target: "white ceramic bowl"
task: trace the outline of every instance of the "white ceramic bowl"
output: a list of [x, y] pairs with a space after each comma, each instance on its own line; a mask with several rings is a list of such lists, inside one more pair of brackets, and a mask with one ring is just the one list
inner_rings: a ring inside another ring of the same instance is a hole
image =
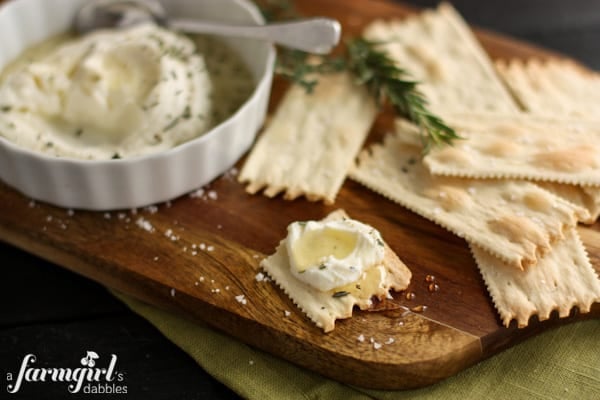
[[[29, 197], [63, 207], [93, 210], [106, 210], [138, 207], [170, 200], [206, 184], [230, 168], [250, 147], [265, 117], [270, 92], [275, 53], [271, 44], [245, 39], [224, 39], [239, 54], [250, 69], [255, 79], [256, 85], [252, 95], [234, 115], [205, 134], [170, 150], [146, 156], [122, 160], [90, 161], [51, 157], [21, 148], [0, 137], [0, 179]], [[86, 0], [15, 0], [0, 6], [0, 68], [30, 46], [51, 36], [68, 30], [75, 12]], [[200, 17], [211, 20], [255, 24], [263, 23], [262, 17], [254, 5], [246, 0], [161, 0], [170, 16]]]

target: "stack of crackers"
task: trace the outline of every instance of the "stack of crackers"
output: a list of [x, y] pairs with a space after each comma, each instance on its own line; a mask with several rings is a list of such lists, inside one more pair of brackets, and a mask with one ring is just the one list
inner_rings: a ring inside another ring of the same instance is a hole
[[322, 78], [315, 95], [309, 97], [296, 87], [289, 91], [243, 169], [240, 177], [252, 193], [266, 187], [265, 193], [272, 196], [284, 190], [288, 199], [302, 194], [331, 203], [348, 173], [352, 179], [466, 239], [503, 322], [507, 327], [513, 319], [523, 328], [535, 314], [542, 321], [556, 310], [561, 317], [568, 316], [574, 306], [587, 313], [593, 303], [600, 301], [600, 282], [576, 230], [577, 223], [594, 223], [600, 213], [600, 129], [593, 120], [600, 110], [600, 77], [571, 62], [530, 60], [493, 63], [463, 20], [451, 6], [443, 4], [437, 8], [403, 20], [375, 21], [364, 32], [365, 38], [383, 43], [381, 47], [418, 81], [432, 111], [441, 116], [463, 138], [450, 147], [436, 148], [424, 157], [418, 128], [407, 121], [397, 120], [395, 131], [387, 135], [383, 141], [359, 152], [375, 116], [375, 107], [365, 90], [343, 74]]

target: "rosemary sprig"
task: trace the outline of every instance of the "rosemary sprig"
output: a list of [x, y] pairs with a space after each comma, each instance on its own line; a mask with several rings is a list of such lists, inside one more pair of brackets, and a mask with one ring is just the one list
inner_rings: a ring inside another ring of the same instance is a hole
[[424, 152], [428, 152], [433, 147], [445, 144], [450, 144], [456, 139], [460, 138], [452, 128], [446, 125], [442, 119], [434, 114], [427, 108], [428, 104], [426, 98], [417, 88], [419, 82], [406, 78], [410, 75], [404, 70], [396, 65], [395, 61], [389, 57], [387, 53], [379, 48], [382, 43], [367, 40], [363, 38], [354, 38], [346, 43], [347, 51], [347, 68], [357, 79], [359, 83], [365, 85], [380, 106], [387, 100], [392, 106], [396, 114], [407, 118], [419, 127], [424, 147]]
[[[311, 56], [307, 53], [297, 50], [279, 49], [276, 72], [284, 78], [304, 88], [310, 93], [318, 83], [318, 75], [336, 72], [347, 71], [353, 74], [359, 83], [366, 87], [380, 106], [389, 102], [397, 115], [405, 117], [414, 123], [419, 127], [425, 153], [435, 146], [450, 144], [455, 140], [460, 138], [453, 129], [445, 124], [443, 120], [429, 110], [426, 98], [418, 89], [418, 82], [409, 78], [409, 73], [395, 64], [394, 60], [380, 47], [383, 43], [371, 41], [358, 37], [346, 41], [345, 52], [340, 56]], [[297, 18], [299, 15], [290, 0], [262, 0], [262, 12], [268, 20], [292, 18]]]

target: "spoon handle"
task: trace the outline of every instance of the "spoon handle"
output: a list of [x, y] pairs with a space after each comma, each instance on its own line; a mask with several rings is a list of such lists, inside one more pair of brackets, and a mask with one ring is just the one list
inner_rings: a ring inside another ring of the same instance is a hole
[[178, 19], [170, 20], [168, 24], [170, 28], [188, 33], [199, 33], [250, 38], [266, 40], [282, 46], [318, 54], [327, 54], [339, 42], [341, 30], [340, 24], [336, 20], [325, 18], [311, 18], [295, 22], [275, 23], [263, 26], [239, 25], [225, 25], [221, 23], [215, 23], [190, 19]]

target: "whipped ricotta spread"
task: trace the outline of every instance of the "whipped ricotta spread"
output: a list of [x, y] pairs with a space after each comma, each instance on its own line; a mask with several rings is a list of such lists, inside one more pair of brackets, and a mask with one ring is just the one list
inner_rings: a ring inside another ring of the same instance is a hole
[[317, 221], [295, 222], [288, 226], [288, 235], [286, 241], [287, 250], [291, 272], [296, 278], [321, 291], [327, 291], [344, 286], [357, 281], [373, 266], [381, 264], [385, 256], [384, 243], [379, 232], [372, 227], [352, 219], [339, 220], [324, 222]]
[[[28, 57], [22, 57], [6, 68], [0, 82], [0, 135], [21, 146], [56, 156], [83, 159], [104, 159], [134, 157], [169, 149], [203, 134], [223, 118], [223, 105], [215, 105], [214, 97], [227, 98], [229, 94], [215, 93], [221, 86], [213, 81], [205, 56], [197, 50], [197, 44], [194, 39], [148, 23], [125, 30], [104, 30], [79, 38], [65, 40], [52, 48], [34, 56], [33, 61]], [[241, 72], [233, 80], [244, 78], [245, 86], [235, 92], [238, 98], [240, 90], [246, 95], [250, 92], [249, 73]], [[219, 64], [227, 64], [223, 54], [213, 54]], [[242, 103], [236, 97], [237, 104], [224, 106], [230, 111]]]

